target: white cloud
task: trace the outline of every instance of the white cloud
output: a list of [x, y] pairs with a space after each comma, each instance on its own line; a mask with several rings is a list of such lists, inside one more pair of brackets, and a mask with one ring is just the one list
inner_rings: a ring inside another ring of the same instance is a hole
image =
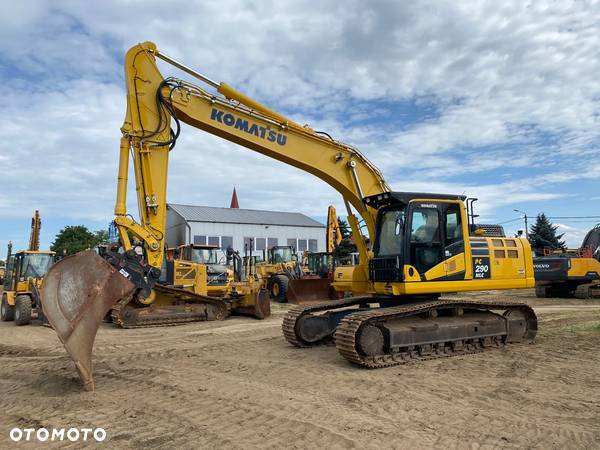
[[[600, 87], [598, 49], [600, 42], [600, 10], [598, 2], [401, 2], [282, 2], [206, 1], [85, 2], [67, 0], [52, 2], [4, 2], [0, 19], [0, 73], [6, 92], [0, 115], [0, 158], [7, 188], [0, 212], [2, 218], [26, 217], [37, 206], [73, 219], [105, 220], [111, 217], [114, 198], [119, 130], [124, 111], [121, 59], [127, 47], [151, 38], [167, 53], [215, 79], [227, 81], [265, 103], [361, 148], [382, 170], [394, 188], [468, 194], [479, 197], [482, 213], [490, 216], [500, 206], [565, 198], [565, 185], [584, 177], [597, 183], [600, 173], [590, 162], [599, 156]], [[343, 210], [337, 194], [311, 176], [201, 132], [185, 129], [172, 157], [169, 199], [182, 203], [228, 204], [232, 185], [238, 185], [242, 206], [270, 209], [292, 209], [319, 216], [331, 201]], [[397, 102], [414, 102], [417, 106], [432, 105], [435, 112], [412, 125], [395, 110]]]

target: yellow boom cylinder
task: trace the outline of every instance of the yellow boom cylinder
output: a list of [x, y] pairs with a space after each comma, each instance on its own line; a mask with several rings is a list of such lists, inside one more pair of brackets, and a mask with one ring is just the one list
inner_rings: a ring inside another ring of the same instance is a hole
[[122, 137], [120, 141], [119, 167], [118, 171], [117, 192], [116, 202], [114, 211], [116, 216], [125, 215], [126, 213], [126, 196], [128, 177], [129, 149], [129, 139]]

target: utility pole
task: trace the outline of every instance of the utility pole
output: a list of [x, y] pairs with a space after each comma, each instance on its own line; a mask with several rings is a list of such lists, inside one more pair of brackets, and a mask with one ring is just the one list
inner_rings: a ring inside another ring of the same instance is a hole
[[525, 226], [525, 235], [528, 240], [528, 217], [526, 212], [516, 209], [514, 209], [515, 212], [522, 213], [523, 215]]

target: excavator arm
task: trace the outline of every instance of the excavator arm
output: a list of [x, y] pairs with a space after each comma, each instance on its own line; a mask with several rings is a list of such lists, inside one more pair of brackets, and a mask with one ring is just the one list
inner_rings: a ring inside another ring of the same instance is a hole
[[[163, 253], [162, 237], [165, 221], [167, 168], [169, 147], [174, 145], [179, 133], [180, 121], [315, 175], [340, 192], [346, 203], [354, 236], [360, 236], [358, 221], [351, 212], [350, 205], [359, 213], [370, 238], [374, 236], [376, 211], [364, 203], [364, 197], [390, 192], [380, 171], [356, 149], [333, 139], [325, 133], [320, 133], [294, 122], [240, 93], [225, 83], [217, 83], [161, 53], [154, 44], [147, 42], [131, 48], [126, 57], [126, 77], [128, 89], [128, 108], [122, 132], [118, 193], [115, 211], [117, 224], [123, 243], [128, 247], [128, 232], [146, 243], [149, 264], [159, 268]], [[125, 207], [129, 151], [133, 154], [141, 225], [127, 217]], [[200, 87], [176, 78], [164, 78], [156, 65], [157, 57], [183, 70], [202, 81], [208, 87], [216, 89], [215, 94]], [[360, 253], [364, 253], [362, 261], [367, 261], [367, 249], [362, 240], [357, 238]], [[172, 132], [169, 126], [172, 118], [176, 122], [176, 131]]]
[[[176, 144], [182, 122], [313, 174], [337, 190], [343, 196], [348, 212], [348, 218], [363, 262], [362, 279], [367, 280], [368, 251], [358, 218], [351, 212], [353, 207], [360, 215], [369, 238], [374, 239], [376, 211], [365, 203], [364, 199], [380, 194], [385, 197], [390, 190], [379, 170], [356, 149], [290, 120], [240, 93], [225, 83], [217, 83], [176, 61], [159, 51], [153, 43], [148, 42], [134, 46], [127, 52], [125, 60], [125, 76], [127, 87], [127, 109], [120, 144], [115, 221], [123, 252], [110, 252], [103, 259], [90, 250], [65, 259], [53, 267], [46, 278], [42, 292], [43, 311], [74, 361], [86, 388], [93, 391], [91, 356], [96, 332], [102, 320], [115, 304], [134, 298], [138, 305], [151, 305], [156, 295], [155, 286], [160, 277], [165, 248], [167, 176], [169, 153]], [[176, 78], [164, 78], [157, 66], [157, 57], [202, 81], [204, 88]], [[139, 211], [139, 223], [126, 210], [129, 165], [132, 160]]]

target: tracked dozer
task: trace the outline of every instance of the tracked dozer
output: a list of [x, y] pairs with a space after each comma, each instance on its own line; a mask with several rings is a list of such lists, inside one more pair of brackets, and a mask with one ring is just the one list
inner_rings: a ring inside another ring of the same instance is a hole
[[[106, 311], [121, 299], [129, 297], [141, 305], [156, 303], [159, 294], [154, 288], [161, 272], [165, 226], [167, 156], [179, 137], [180, 121], [315, 175], [341, 194], [347, 209], [347, 217], [361, 258], [345, 277], [343, 289], [368, 294], [312, 305], [293, 307], [283, 320], [283, 335], [292, 344], [304, 348], [333, 338], [341, 356], [362, 367], [384, 367], [414, 360], [481, 351], [511, 343], [532, 342], [538, 328], [535, 314], [527, 304], [504, 297], [485, 301], [441, 297], [444, 293], [483, 290], [503, 290], [534, 287], [531, 247], [525, 239], [491, 236], [475, 226], [471, 200], [459, 195], [393, 192], [380, 172], [358, 149], [290, 120], [223, 83], [216, 82], [164, 54], [150, 41], [131, 47], [125, 58], [128, 106], [122, 133], [115, 219], [124, 252], [109, 264], [88, 253], [56, 265], [48, 275], [54, 287], [43, 297], [44, 308], [53, 311], [51, 321], [74, 359], [87, 387], [92, 386], [90, 354], [96, 328]], [[129, 152], [133, 155], [141, 222], [135, 222], [124, 210]], [[202, 87], [174, 77], [164, 78], [156, 64], [157, 57], [203, 82]], [[334, 289], [338, 282], [334, 272]]]

